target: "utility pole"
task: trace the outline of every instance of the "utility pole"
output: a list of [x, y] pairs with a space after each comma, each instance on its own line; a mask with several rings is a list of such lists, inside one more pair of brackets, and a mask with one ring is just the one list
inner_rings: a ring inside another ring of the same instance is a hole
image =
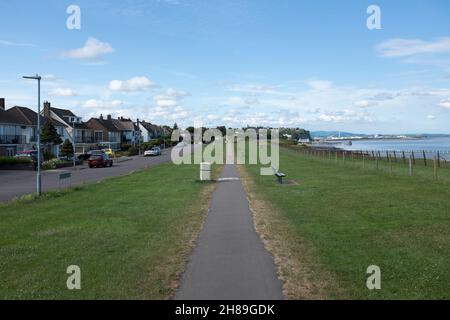
[[42, 192], [41, 173], [41, 143], [40, 134], [41, 128], [40, 117], [41, 119], [40, 110], [40, 82], [42, 78], [38, 75], [33, 76], [23, 76], [24, 80], [25, 79], [37, 80], [38, 84], [38, 102], [37, 123], [37, 175], [36, 179], [37, 195], [41, 196]]

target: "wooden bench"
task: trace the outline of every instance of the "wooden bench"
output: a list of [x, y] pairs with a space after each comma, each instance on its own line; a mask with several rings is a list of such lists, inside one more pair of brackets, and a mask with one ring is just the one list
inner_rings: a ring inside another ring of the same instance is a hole
[[283, 184], [283, 178], [287, 176], [284, 173], [280, 172], [276, 172], [275, 175], [277, 177], [278, 181], [279, 184]]

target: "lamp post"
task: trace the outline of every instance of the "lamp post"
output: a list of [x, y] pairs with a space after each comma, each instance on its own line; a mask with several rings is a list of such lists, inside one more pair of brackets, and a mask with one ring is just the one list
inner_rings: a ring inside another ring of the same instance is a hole
[[75, 119], [74, 117], [73, 122], [73, 132], [72, 136], [73, 142], [73, 157], [72, 155], [73, 161], [73, 166], [75, 169], [76, 165], [76, 161], [75, 158], [76, 146], [75, 148], [76, 143], [75, 124], [76, 117]]
[[38, 148], [37, 157], [37, 175], [36, 179], [37, 189], [37, 196], [41, 196], [42, 191], [41, 176], [41, 158], [40, 133], [41, 129], [40, 116], [40, 82], [42, 78], [38, 75], [37, 74], [34, 76], [23, 76], [24, 80], [25, 79], [37, 80], [38, 84], [38, 103], [37, 124], [37, 150]]

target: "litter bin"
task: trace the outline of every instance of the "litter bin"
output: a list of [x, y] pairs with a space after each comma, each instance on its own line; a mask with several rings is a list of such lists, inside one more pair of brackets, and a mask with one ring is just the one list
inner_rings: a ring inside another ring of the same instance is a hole
[[203, 181], [210, 181], [211, 179], [211, 163], [206, 162], [202, 162], [200, 165], [200, 180]]

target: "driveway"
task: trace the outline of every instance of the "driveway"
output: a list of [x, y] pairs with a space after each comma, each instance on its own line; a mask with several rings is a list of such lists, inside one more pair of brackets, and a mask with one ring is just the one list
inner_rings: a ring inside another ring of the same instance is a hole
[[[147, 158], [136, 156], [127, 161], [119, 162], [115, 161], [113, 167], [103, 168], [96, 168], [90, 169], [85, 165], [74, 168], [65, 168], [57, 170], [42, 171], [42, 186], [43, 192], [60, 188], [59, 177], [60, 172], [71, 172], [72, 176], [70, 179], [70, 186], [74, 186], [86, 183], [94, 183], [109, 177], [125, 175], [133, 171], [171, 161], [169, 149], [163, 151], [163, 155], [156, 157], [151, 157]], [[36, 172], [32, 171], [18, 171], [0, 170], [0, 202], [7, 202], [17, 197], [36, 192]], [[69, 181], [61, 183], [61, 187], [68, 185]]]

